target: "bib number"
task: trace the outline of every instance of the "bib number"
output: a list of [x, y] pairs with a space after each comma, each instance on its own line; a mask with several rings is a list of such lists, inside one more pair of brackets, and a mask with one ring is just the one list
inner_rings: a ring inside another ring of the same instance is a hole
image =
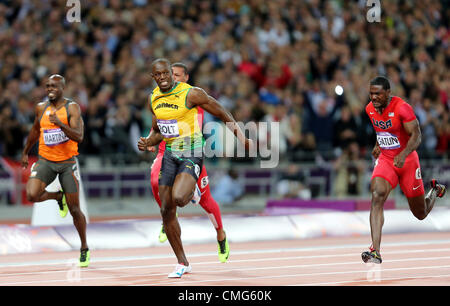
[[387, 132], [381, 132], [377, 133], [377, 139], [379, 146], [383, 149], [388, 149], [388, 150], [400, 148], [400, 142], [398, 138], [394, 135]]
[[43, 136], [45, 145], [50, 146], [54, 146], [67, 142], [69, 139], [63, 131], [59, 128], [55, 129], [51, 129], [45, 130]]
[[162, 135], [166, 138], [171, 138], [178, 137], [179, 135], [179, 130], [177, 120], [157, 120], [157, 124]]

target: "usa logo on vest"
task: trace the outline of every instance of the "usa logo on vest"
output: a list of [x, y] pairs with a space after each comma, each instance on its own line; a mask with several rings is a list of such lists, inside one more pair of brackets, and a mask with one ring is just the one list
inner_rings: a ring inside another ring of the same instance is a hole
[[373, 118], [372, 119], [373, 125], [376, 127], [383, 129], [388, 129], [392, 127], [392, 123], [391, 119], [385, 122], [381, 120], [379, 121]]

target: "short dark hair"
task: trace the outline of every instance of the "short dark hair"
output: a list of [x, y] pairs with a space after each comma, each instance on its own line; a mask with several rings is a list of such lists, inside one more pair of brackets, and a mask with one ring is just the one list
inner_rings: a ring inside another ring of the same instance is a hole
[[60, 81], [63, 87], [65, 87], [66, 82], [64, 77], [58, 74], [54, 74], [50, 76], [49, 79], [49, 80], [52, 79], [56, 79]]
[[188, 68], [184, 63], [180, 62], [175, 62], [177, 63], [174, 63], [170, 66], [172, 67], [176, 67], [183, 68], [184, 72], [185, 76], [186, 75], [190, 74], [188, 72]]
[[383, 76], [378, 76], [376, 77], [370, 81], [370, 85], [382, 86], [383, 89], [386, 90], [390, 89], [390, 83], [389, 79]]
[[164, 63], [168, 65], [170, 67], [171, 67], [171, 63], [168, 59], [164, 58], [159, 58], [155, 60], [154, 60], [151, 65], [152, 69], [157, 63]]

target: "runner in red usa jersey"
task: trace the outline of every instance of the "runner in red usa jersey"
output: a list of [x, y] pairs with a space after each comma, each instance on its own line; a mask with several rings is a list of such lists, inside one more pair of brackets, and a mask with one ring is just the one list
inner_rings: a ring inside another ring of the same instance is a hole
[[393, 189], [399, 184], [404, 194], [409, 198], [423, 195], [425, 192], [421, 176], [419, 158], [415, 150], [405, 156], [404, 163], [402, 167], [394, 165], [394, 160], [404, 152], [411, 137], [403, 124], [415, 125], [416, 117], [411, 106], [399, 97], [390, 97], [390, 100], [386, 108], [380, 114], [375, 108], [372, 102], [367, 105], [366, 112], [369, 117], [376, 132], [377, 138], [377, 145], [380, 151], [372, 177], [381, 177], [388, 181]]
[[391, 97], [390, 102], [384, 111], [380, 114], [374, 107], [372, 102], [369, 103], [366, 108], [366, 112], [370, 119], [377, 135], [377, 142], [380, 148], [382, 154], [388, 158], [393, 159], [402, 151], [404, 150], [410, 137], [410, 136], [404, 128], [403, 124], [417, 119], [411, 106], [400, 98], [398, 97]]
[[383, 206], [391, 191], [399, 185], [406, 197], [411, 211], [416, 218], [420, 220], [424, 219], [433, 208], [436, 198], [444, 196], [446, 189], [444, 185], [438, 183], [435, 179], [431, 179], [431, 188], [425, 197], [425, 190], [422, 179], [418, 154], [416, 150], [421, 141], [421, 133], [418, 121], [411, 106], [400, 98], [390, 95], [390, 84], [388, 79], [384, 77], [377, 77], [370, 82], [370, 95], [371, 101], [366, 107], [366, 112], [370, 119], [377, 135], [377, 140], [372, 153], [376, 160], [371, 182], [371, 192], [372, 196], [370, 218], [372, 245], [368, 251], [362, 253], [363, 262], [381, 263], [380, 247], [382, 227], [384, 222]]

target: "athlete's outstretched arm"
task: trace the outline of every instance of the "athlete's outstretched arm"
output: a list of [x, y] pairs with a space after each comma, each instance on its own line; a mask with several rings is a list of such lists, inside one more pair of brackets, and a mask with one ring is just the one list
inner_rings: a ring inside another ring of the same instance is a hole
[[26, 169], [28, 166], [28, 154], [31, 149], [34, 145], [39, 139], [40, 133], [40, 124], [39, 117], [40, 119], [40, 114], [42, 111], [42, 106], [46, 103], [41, 103], [36, 106], [35, 111], [35, 119], [32, 127], [27, 138], [22, 154], [22, 158], [21, 163], [23, 168]]
[[68, 107], [69, 119], [68, 125], [61, 122], [54, 112], [49, 115], [49, 121], [54, 124], [60, 127], [65, 134], [68, 138], [79, 143], [83, 141], [84, 135], [84, 123], [81, 116], [81, 109], [77, 103], [71, 102]]
[[372, 156], [376, 159], [378, 158], [381, 152], [378, 142], [376, 141], [375, 145], [372, 151]]
[[244, 134], [229, 111], [227, 111], [217, 100], [210, 96], [202, 89], [197, 87], [193, 87], [188, 94], [188, 107], [200, 106], [205, 110], [218, 118], [227, 125], [227, 126], [244, 146], [248, 151], [253, 145], [251, 140], [246, 138]]
[[153, 115], [152, 120], [152, 128], [148, 136], [146, 137], [140, 137], [139, 141], [138, 142], [138, 149], [142, 151], [147, 151], [145, 150], [154, 151], [154, 146], [158, 145], [162, 140], [163, 142], [163, 136], [161, 133], [157, 124], [156, 117], [152, 111]]
[[399, 167], [397, 168], [402, 168], [406, 158], [410, 153], [416, 150], [419, 146], [421, 142], [421, 132], [419, 123], [417, 119], [416, 119], [409, 122], [403, 123], [403, 126], [408, 135], [410, 135], [410, 138], [404, 150], [399, 153], [394, 159], [394, 166]]

